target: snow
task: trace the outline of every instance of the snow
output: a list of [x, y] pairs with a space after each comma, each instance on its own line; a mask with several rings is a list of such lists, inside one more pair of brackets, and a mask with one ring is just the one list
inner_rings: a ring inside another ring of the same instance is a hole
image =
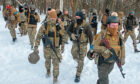
[[[40, 59], [38, 63], [33, 65], [28, 62], [28, 55], [33, 51], [30, 49], [30, 45], [28, 36], [25, 36], [21, 37], [18, 33], [17, 36], [17, 41], [16, 43], [12, 43], [12, 39], [10, 35], [9, 31], [6, 27], [5, 29], [5, 21], [4, 21], [2, 16], [2, 12], [0, 10], [0, 67], [1, 65], [0, 72], [0, 84], [52, 84], [53, 77], [51, 72], [51, 76], [50, 78], [46, 78], [45, 60], [43, 55], [42, 42], [39, 48], [39, 51]], [[126, 72], [126, 77], [124, 80], [122, 77], [117, 66], [115, 65], [115, 66], [109, 77], [110, 77], [110, 84], [139, 84], [140, 82], [140, 71], [139, 73], [140, 65], [139, 67], [140, 61], [140, 56], [139, 58], [140, 53], [135, 54], [133, 50], [132, 41], [130, 37], [129, 37], [126, 43], [126, 62], [124, 66], [123, 67], [125, 74]], [[59, 84], [75, 84], [74, 81], [75, 76], [76, 72], [77, 63], [73, 59], [71, 53], [72, 43], [69, 39], [69, 44], [66, 44], [65, 49], [66, 49], [62, 55], [63, 55], [63, 59], [60, 65], [60, 74], [58, 80], [59, 78]], [[98, 79], [97, 67], [94, 63], [94, 61], [91, 61], [86, 57], [85, 56], [84, 67], [81, 77], [81, 81], [78, 84], [96, 84], [96, 80]], [[45, 18], [45, 15], [41, 15], [41, 21]], [[41, 25], [41, 22], [38, 25], [38, 30]], [[138, 35], [137, 28], [136, 30], [136, 35]], [[140, 45], [138, 45], [138, 49], [140, 49]], [[17, 33], [19, 32], [18, 28], [17, 30], [16, 28]], [[100, 22], [99, 24], [99, 28], [101, 26]], [[100, 31], [99, 29], [98, 32]], [[89, 49], [89, 44], [88, 47]]]

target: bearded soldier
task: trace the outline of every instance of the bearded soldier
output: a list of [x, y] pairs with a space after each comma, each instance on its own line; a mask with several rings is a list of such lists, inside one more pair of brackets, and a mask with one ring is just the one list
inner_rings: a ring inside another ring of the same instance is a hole
[[60, 53], [60, 46], [62, 43], [62, 39], [63, 33], [60, 31], [62, 31], [60, 26], [55, 24], [57, 24], [57, 15], [55, 10], [53, 9], [52, 9], [49, 14], [44, 24], [41, 26], [37, 35], [35, 45], [34, 52], [38, 53], [39, 51], [38, 52], [38, 47], [40, 44], [40, 40], [42, 39], [44, 46], [44, 55], [46, 62], [45, 60], [45, 65], [47, 73], [47, 77], [50, 77], [51, 69], [51, 61], [53, 65], [53, 82], [54, 84], [58, 82], [57, 81], [59, 74], [59, 63], [62, 58], [61, 54]]
[[[91, 47], [89, 53], [90, 51], [90, 57], [89, 57], [90, 59], [95, 58], [95, 63], [97, 64], [98, 72], [98, 77], [97, 84], [109, 84], [109, 75], [113, 69], [114, 67], [114, 63], [116, 62], [119, 67], [119, 69], [120, 67], [122, 71], [122, 65], [126, 64], [125, 63], [125, 47], [123, 42], [122, 37], [119, 32], [119, 24], [120, 22], [118, 17], [116, 16], [110, 16], [107, 21], [107, 29], [105, 31], [101, 31], [96, 38]], [[124, 73], [122, 72], [123, 77], [124, 77]]]

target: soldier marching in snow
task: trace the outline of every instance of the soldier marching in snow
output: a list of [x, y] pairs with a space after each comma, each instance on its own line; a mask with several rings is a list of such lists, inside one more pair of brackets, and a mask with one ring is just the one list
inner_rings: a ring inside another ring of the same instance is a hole
[[28, 26], [27, 31], [29, 37], [31, 48], [32, 50], [35, 42], [35, 37], [37, 30], [37, 23], [40, 22], [40, 18], [39, 14], [35, 12], [35, 5], [31, 5], [27, 15], [28, 19], [27, 17]]
[[125, 43], [129, 35], [131, 37], [133, 41], [134, 51], [135, 52], [140, 52], [137, 48], [136, 40], [135, 29], [138, 24], [134, 15], [134, 11], [133, 11], [131, 12], [130, 12], [128, 17], [126, 19], [124, 23], [125, 27], [124, 25], [124, 30], [125, 34], [124, 37], [124, 41]]
[[83, 69], [84, 63], [84, 59], [86, 55], [87, 51], [86, 53], [87, 49], [87, 44], [90, 43], [91, 45], [92, 41], [93, 38], [90, 24], [84, 23], [84, 16], [82, 12], [80, 11], [78, 11], [75, 16], [76, 20], [71, 23], [69, 29], [69, 33], [71, 37], [71, 39], [73, 42], [71, 53], [74, 59], [76, 60], [78, 64], [77, 69], [75, 80], [75, 82], [79, 82], [80, 81], [80, 77]]
[[138, 43], [140, 43], [140, 19], [139, 21], [139, 28], [138, 29], [139, 33], [137, 37]]
[[6, 8], [3, 12], [3, 16], [6, 22], [6, 25], [8, 25], [8, 29], [10, 30], [11, 37], [12, 35], [13, 42], [15, 42], [17, 38], [16, 35], [16, 30], [15, 30], [17, 27], [17, 25], [20, 21], [20, 15], [18, 11], [12, 6], [11, 2], [7, 2], [6, 5], [7, 3]]
[[[95, 63], [97, 64], [98, 72], [98, 77], [97, 84], [109, 84], [109, 75], [113, 69], [114, 67], [114, 63], [116, 62], [121, 70], [122, 70], [122, 66], [120, 66], [125, 64], [125, 49], [123, 41], [121, 35], [119, 35], [119, 30], [118, 32], [119, 24], [120, 22], [118, 17], [116, 16], [110, 16], [107, 21], [107, 27], [105, 31], [101, 31], [96, 38], [92, 45], [88, 54], [88, 57], [91, 59], [95, 58]], [[122, 72], [122, 74], [124, 78], [124, 74]]]
[[19, 6], [20, 20], [21, 18], [20, 24], [19, 22], [20, 30], [19, 28], [21, 36], [24, 35], [28, 34], [27, 33], [27, 17], [25, 15], [24, 7], [23, 6]]
[[[36, 38], [34, 52], [32, 53], [36, 54], [40, 53], [39, 52], [38, 48], [40, 44], [40, 40], [42, 39], [44, 45], [44, 49], [45, 65], [47, 73], [47, 75], [46, 73], [47, 77], [50, 77], [51, 71], [51, 61], [53, 65], [53, 82], [54, 84], [57, 83], [59, 74], [59, 62], [61, 61], [62, 57], [60, 51], [60, 45], [62, 45], [62, 37], [63, 35], [61, 27], [58, 25], [57, 24], [57, 15], [55, 10], [53, 9], [52, 9], [49, 14], [45, 22], [40, 28]], [[31, 60], [32, 60], [31, 58], [33, 57], [28, 58]]]

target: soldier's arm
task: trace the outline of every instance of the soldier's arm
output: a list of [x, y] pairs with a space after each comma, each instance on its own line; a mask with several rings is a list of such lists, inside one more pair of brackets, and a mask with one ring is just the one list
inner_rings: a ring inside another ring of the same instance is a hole
[[91, 26], [88, 24], [87, 23], [85, 29], [86, 27], [86, 33], [89, 39], [90, 45], [92, 44], [93, 39], [93, 35], [91, 30]]
[[40, 17], [38, 13], [37, 16], [37, 21], [40, 22]]
[[99, 33], [99, 34], [96, 40], [93, 42], [94, 50], [95, 51], [98, 53], [104, 53], [105, 49], [106, 50], [105, 46], [101, 46], [100, 43], [101, 45], [102, 35], [103, 37], [102, 33]]
[[45, 31], [44, 24], [40, 27], [40, 28], [38, 32], [36, 38], [35, 45], [37, 48], [40, 44], [40, 41], [43, 36]]
[[68, 33], [70, 36], [73, 32], [74, 22], [73, 22], [69, 25], [68, 29]]
[[93, 16], [92, 16], [89, 21], [90, 24], [92, 24], [92, 20]]

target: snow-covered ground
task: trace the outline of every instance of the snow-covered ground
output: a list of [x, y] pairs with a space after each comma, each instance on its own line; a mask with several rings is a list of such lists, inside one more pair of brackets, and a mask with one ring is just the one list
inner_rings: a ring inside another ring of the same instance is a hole
[[[17, 41], [14, 45], [12, 42], [12, 39], [10, 35], [9, 31], [5, 26], [6, 23], [4, 21], [2, 16], [2, 12], [0, 10], [0, 84], [52, 84], [52, 73], [50, 78], [48, 78], [44, 77], [46, 76], [45, 62], [43, 54], [42, 43], [41, 44], [39, 48], [40, 53], [39, 54], [41, 58], [39, 62], [38, 63], [34, 65], [29, 63], [28, 60], [28, 56], [32, 51], [30, 48], [28, 36], [24, 36], [22, 37], [18, 34], [17, 35]], [[140, 71], [139, 73], [140, 67], [140, 53], [134, 53], [133, 48], [132, 41], [129, 37], [126, 43], [126, 62], [123, 68], [125, 73], [126, 73], [126, 77], [127, 78], [123, 79], [120, 73], [118, 67], [117, 69], [116, 63], [113, 70], [110, 75], [110, 84], [140, 84]], [[72, 42], [69, 41], [69, 45], [68, 43], [65, 47], [65, 50], [63, 54], [63, 59], [61, 64], [60, 65], [60, 71], [59, 80], [59, 84], [76, 84], [74, 81], [76, 70], [77, 63], [72, 59], [72, 56], [70, 52], [71, 52]], [[84, 68], [81, 77], [81, 81], [77, 84], [96, 84], [96, 80], [98, 79], [97, 68], [97, 67], [94, 63], [94, 61], [90, 61], [86, 56], [84, 64]], [[43, 15], [41, 15], [41, 21], [43, 20], [45, 16]], [[41, 26], [41, 23], [39, 23], [38, 28]], [[17, 33], [18, 33], [20, 32], [18, 31], [20, 30], [16, 29]], [[140, 49], [140, 45], [138, 45], [138, 49]], [[137, 30], [136, 32], [136, 36], [138, 34]], [[102, 24], [99, 24], [99, 28], [100, 26]]]

